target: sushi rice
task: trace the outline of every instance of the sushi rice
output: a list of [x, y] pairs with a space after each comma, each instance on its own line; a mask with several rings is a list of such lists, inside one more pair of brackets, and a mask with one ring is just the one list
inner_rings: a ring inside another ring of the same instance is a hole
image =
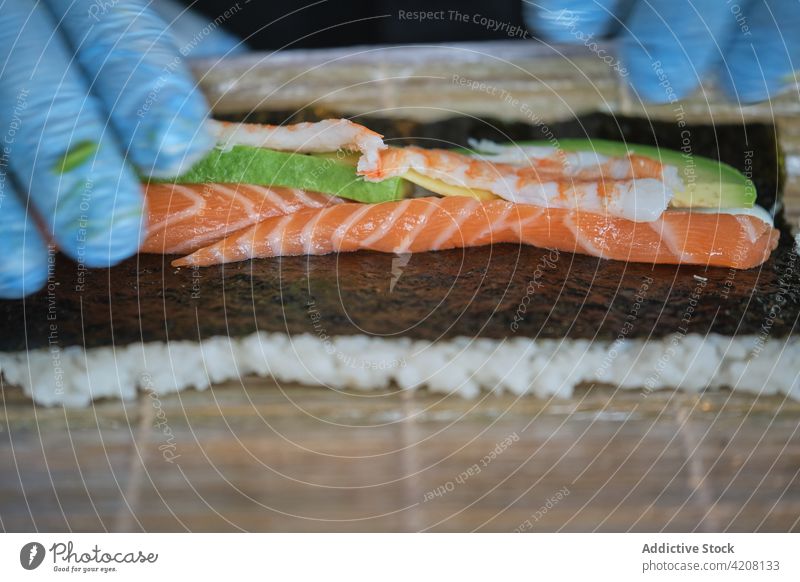
[[800, 401], [800, 337], [767, 339], [757, 336], [690, 335], [658, 339], [605, 341], [514, 338], [504, 340], [460, 338], [435, 342], [362, 336], [289, 335], [260, 332], [241, 338], [215, 337], [198, 342], [138, 343], [117, 347], [46, 349], [0, 354], [0, 370], [5, 382], [20, 387], [40, 405], [88, 406], [99, 398], [133, 399], [142, 389], [163, 395], [189, 388], [203, 390], [212, 385], [249, 376], [273, 377], [277, 382], [324, 387], [337, 390], [425, 390], [473, 398], [485, 391], [542, 397], [569, 398], [579, 385], [598, 383], [641, 392], [643, 396], [660, 389], [677, 389], [693, 393], [724, 388], [757, 395], [781, 395]]

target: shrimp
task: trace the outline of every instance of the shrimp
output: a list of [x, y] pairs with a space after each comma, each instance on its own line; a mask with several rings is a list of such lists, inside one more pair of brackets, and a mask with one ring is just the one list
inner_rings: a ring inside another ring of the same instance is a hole
[[523, 145], [501, 145], [488, 140], [470, 140], [470, 146], [479, 153], [473, 156], [491, 163], [505, 163], [517, 166], [533, 167], [543, 175], [552, 173], [559, 174], [579, 180], [598, 180], [609, 179], [616, 180], [650, 178], [662, 180], [675, 190], [682, 190], [684, 185], [680, 178], [676, 167], [658, 162], [650, 157], [629, 153], [624, 156], [611, 156], [600, 154], [594, 151], [578, 151], [568, 152], [554, 147]]
[[[358, 171], [367, 181], [380, 181], [390, 177], [401, 176], [411, 170], [415, 172], [451, 185], [490, 192], [511, 202], [531, 204], [547, 208], [568, 208], [623, 218], [637, 222], [650, 222], [658, 219], [667, 207], [675, 192], [682, 188], [676, 169], [665, 171], [661, 164], [643, 156], [630, 155], [626, 158], [610, 158], [601, 164], [583, 165], [565, 173], [562, 153], [540, 158], [529, 158], [525, 165], [498, 163], [452, 151], [436, 149], [425, 149], [411, 146], [403, 148], [390, 148], [379, 151], [379, 162], [374, 171]], [[583, 161], [573, 155], [573, 161]]]
[[228, 150], [237, 145], [242, 145], [301, 153], [325, 153], [340, 150], [349, 150], [361, 152], [357, 167], [360, 172], [371, 173], [377, 171], [379, 160], [379, 152], [387, 147], [382, 140], [383, 136], [365, 127], [346, 119], [330, 119], [314, 123], [308, 122], [282, 126], [224, 122], [213, 120], [207, 122], [221, 149]]

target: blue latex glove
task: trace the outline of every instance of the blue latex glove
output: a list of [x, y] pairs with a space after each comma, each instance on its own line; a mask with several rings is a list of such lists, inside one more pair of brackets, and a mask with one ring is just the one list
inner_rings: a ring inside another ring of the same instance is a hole
[[185, 5], [193, 2], [182, 3], [175, 0], [154, 0], [149, 6], [168, 24], [170, 33], [180, 48], [181, 55], [196, 58], [213, 58], [246, 52], [247, 47], [240, 39], [224, 30], [223, 26], [228, 18], [243, 17], [247, 17], [246, 6], [250, 1], [232, 3], [227, 10], [228, 17], [224, 12], [212, 21], [193, 11]]
[[185, 66], [185, 55], [174, 42], [163, 20], [148, 8], [147, 0], [6, 0], [0, 4], [0, 53], [4, 62], [0, 68], [0, 297], [18, 297], [38, 290], [46, 283], [53, 252], [48, 242], [87, 267], [109, 266], [135, 253], [144, 234], [142, 193], [134, 168], [147, 175], [174, 175], [201, 158], [214, 144], [202, 125], [209, 111]]
[[743, 103], [765, 100], [795, 81], [794, 72], [800, 58], [800, 2], [796, 0], [655, 0], [636, 2], [624, 0], [524, 0], [526, 20], [530, 29], [544, 39], [587, 44], [609, 35], [618, 41], [620, 58], [633, 88], [645, 100], [663, 103], [682, 98], [695, 89], [706, 79], [715, 78], [731, 99]]

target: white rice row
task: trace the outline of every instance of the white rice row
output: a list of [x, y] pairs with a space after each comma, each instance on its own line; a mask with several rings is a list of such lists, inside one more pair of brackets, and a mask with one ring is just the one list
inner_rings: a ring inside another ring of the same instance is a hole
[[592, 341], [512, 338], [505, 340], [459, 338], [436, 342], [363, 336], [319, 337], [312, 335], [290, 336], [260, 332], [241, 339], [218, 337], [199, 342], [141, 343], [121, 347], [46, 349], [14, 353], [0, 353], [0, 370], [7, 383], [19, 386], [38, 403], [45, 405], [85, 406], [102, 397], [133, 399], [139, 389], [164, 394], [188, 388], [206, 389], [209, 385], [250, 375], [271, 376], [278, 381], [342, 389], [375, 390], [394, 386], [410, 390], [422, 388], [473, 397], [483, 390], [550, 397], [570, 397], [578, 384], [599, 382], [647, 392], [668, 387], [692, 392], [725, 387], [757, 394], [781, 394], [800, 400], [800, 340], [796, 338], [765, 340], [752, 335], [734, 338], [724, 336], [676, 335], [657, 340]]

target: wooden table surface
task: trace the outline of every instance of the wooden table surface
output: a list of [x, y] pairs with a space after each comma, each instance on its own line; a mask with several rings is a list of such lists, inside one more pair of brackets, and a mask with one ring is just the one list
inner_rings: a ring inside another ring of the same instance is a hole
[[[157, 397], [143, 392], [135, 402], [105, 401], [87, 409], [37, 408], [15, 388], [2, 384], [0, 423], [0, 529], [8, 531], [397, 531], [593, 531], [800, 531], [800, 403], [773, 397], [758, 398], [725, 392], [695, 395], [588, 388], [571, 399], [547, 401], [491, 395], [472, 400], [419, 393], [343, 393], [248, 379], [207, 390]], [[569, 65], [528, 52], [518, 44], [491, 43], [498, 55], [477, 63], [474, 50], [425, 51], [434, 62], [435, 76], [421, 73], [416, 58], [401, 49], [399, 61], [359, 62], [341, 72], [320, 74], [312, 59], [271, 59], [256, 67], [248, 56], [237, 66], [200, 68], [203, 86], [220, 113], [263, 104], [269, 88], [270, 103], [281, 109], [309, 102], [321, 94], [325, 105], [356, 113], [377, 108], [408, 116], [407, 104], [424, 114], [485, 113], [511, 118], [525, 112], [452, 83], [458, 55], [465, 55], [471, 79], [488, 79], [538, 110], [562, 117], [594, 109], [666, 117], [673, 115], [672, 107], [641, 108], [598, 60], [572, 53]], [[788, 157], [787, 215], [793, 225], [800, 217], [800, 183], [796, 177], [800, 148], [800, 107], [794, 94], [770, 105], [739, 108], [700, 94], [684, 103], [688, 117], [698, 119], [772, 118], [777, 121]], [[296, 74], [292, 67], [307, 68], [309, 75]]]
[[800, 531], [800, 403], [773, 398], [747, 398], [724, 392], [702, 395], [587, 389], [569, 401], [486, 396], [478, 400], [407, 393], [342, 393], [254, 380], [201, 392], [192, 391], [161, 398], [142, 393], [136, 402], [103, 402], [84, 410], [34, 408], [19, 392], [6, 389], [0, 431], [0, 526], [7, 531], [55, 530], [60, 531], [514, 531]]

